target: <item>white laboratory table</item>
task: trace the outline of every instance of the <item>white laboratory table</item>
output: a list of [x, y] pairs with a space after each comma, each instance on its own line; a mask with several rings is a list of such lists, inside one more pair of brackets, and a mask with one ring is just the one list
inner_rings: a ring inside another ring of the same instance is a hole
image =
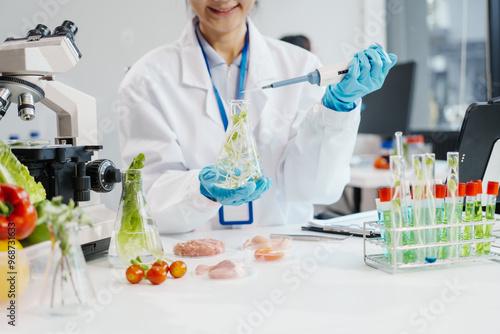
[[[297, 256], [290, 261], [279, 264], [255, 263], [256, 275], [246, 279], [229, 281], [201, 280], [191, 276], [197, 263], [211, 264], [222, 259], [186, 260], [189, 272], [181, 279], [168, 278], [162, 285], [154, 286], [146, 282], [136, 285], [129, 284], [125, 278], [124, 269], [111, 269], [105, 256], [88, 261], [88, 268], [98, 297], [91, 312], [80, 316], [58, 317], [44, 315], [36, 308], [19, 311], [16, 329], [7, 328], [5, 317], [1, 316], [0, 333], [218, 333], [396, 333], [400, 334], [419, 333], [498, 333], [500, 329], [498, 318], [500, 311], [500, 263], [487, 261], [403, 273], [391, 275], [365, 265], [363, 259], [363, 243], [361, 238], [352, 237], [341, 242], [321, 242], [293, 241]], [[228, 257], [245, 257], [239, 247], [246, 239], [258, 234], [265, 235], [272, 233], [302, 233], [299, 226], [284, 226], [241, 230], [226, 230], [183, 234], [162, 238], [167, 253], [171, 252], [171, 246], [178, 240], [212, 237], [226, 242]]]

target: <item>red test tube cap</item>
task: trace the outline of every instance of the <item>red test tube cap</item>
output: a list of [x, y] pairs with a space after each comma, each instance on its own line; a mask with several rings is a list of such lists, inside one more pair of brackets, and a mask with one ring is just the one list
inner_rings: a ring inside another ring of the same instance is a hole
[[466, 184], [464, 183], [459, 183], [458, 196], [460, 197], [464, 197], [466, 194]]
[[498, 196], [499, 186], [499, 182], [489, 181], [487, 187], [487, 194], [490, 195]]
[[387, 202], [391, 200], [391, 188], [389, 187], [381, 187], [383, 188], [379, 188], [378, 193], [379, 191], [379, 198], [381, 202]]
[[435, 186], [435, 190], [436, 198], [444, 199], [446, 195], [446, 186], [442, 184], [436, 184]]
[[474, 180], [471, 182], [475, 182], [477, 185], [477, 192], [478, 194], [482, 194], [482, 181], [480, 180]]
[[466, 185], [466, 196], [477, 196], [477, 183], [473, 182], [468, 182]]

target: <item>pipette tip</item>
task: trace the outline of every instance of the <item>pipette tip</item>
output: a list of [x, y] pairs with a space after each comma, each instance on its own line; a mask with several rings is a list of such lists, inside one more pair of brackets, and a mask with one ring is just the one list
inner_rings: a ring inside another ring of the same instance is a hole
[[269, 85], [263, 86], [262, 89], [273, 88], [273, 85], [271, 84]]

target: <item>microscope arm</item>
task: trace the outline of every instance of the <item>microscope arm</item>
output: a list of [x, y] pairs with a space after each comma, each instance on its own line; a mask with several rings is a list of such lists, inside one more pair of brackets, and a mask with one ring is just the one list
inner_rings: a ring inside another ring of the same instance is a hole
[[57, 114], [57, 131], [56, 144], [60, 144], [66, 141], [66, 144], [77, 145], [96, 145], [98, 141], [97, 134], [97, 123], [96, 100], [91, 96], [59, 82], [42, 80], [44, 81], [43, 89], [45, 93], [45, 98], [40, 102]]

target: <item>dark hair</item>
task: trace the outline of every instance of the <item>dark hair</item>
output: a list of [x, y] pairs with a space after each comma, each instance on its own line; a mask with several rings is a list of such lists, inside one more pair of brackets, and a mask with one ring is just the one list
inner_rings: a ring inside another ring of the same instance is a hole
[[283, 37], [282, 36], [281, 40], [298, 46], [303, 48], [309, 51], [311, 51], [311, 45], [310, 41], [306, 36], [302, 35], [288, 35]]

